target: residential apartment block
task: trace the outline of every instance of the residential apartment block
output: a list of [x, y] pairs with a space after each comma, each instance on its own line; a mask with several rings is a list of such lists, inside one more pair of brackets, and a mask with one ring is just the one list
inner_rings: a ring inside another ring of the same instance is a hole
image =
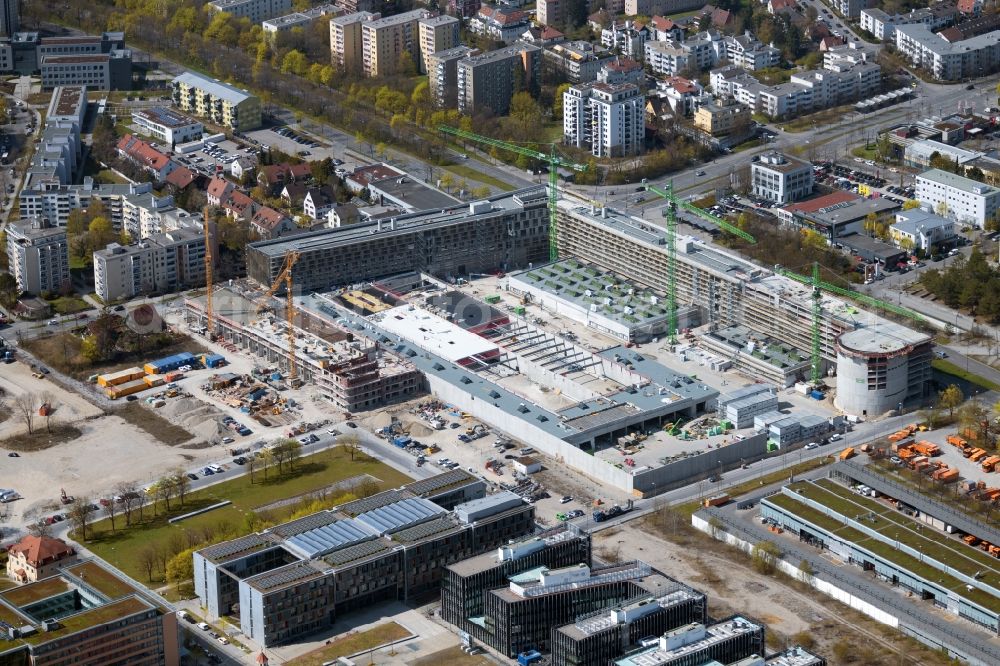
[[982, 229], [986, 222], [997, 217], [1000, 206], [1000, 189], [980, 182], [938, 169], [933, 169], [916, 176], [915, 198], [921, 202], [932, 206], [936, 212], [961, 224], [968, 224]]
[[699, 0], [624, 0], [624, 13], [628, 16], [649, 16], [674, 14], [702, 8], [705, 4]]
[[292, 11], [292, 0], [212, 0], [206, 4], [210, 13], [225, 12], [237, 18], [248, 18], [252, 24], [260, 23], [265, 20], [284, 15]]
[[777, 66], [781, 61], [780, 51], [772, 46], [761, 43], [749, 32], [735, 36], [726, 35], [710, 30], [696, 35], [684, 41], [671, 40], [645, 42], [645, 59], [653, 72], [673, 76], [686, 69], [704, 70], [714, 66], [724, 60], [736, 67], [751, 71]]
[[172, 100], [182, 111], [208, 119], [214, 123], [236, 131], [246, 131], [258, 128], [261, 124], [261, 107], [259, 98], [228, 84], [190, 72], [186, 72], [172, 80]]
[[615, 60], [616, 56], [605, 48], [586, 41], [565, 41], [544, 48], [542, 55], [544, 66], [547, 72], [553, 75], [565, 78], [571, 84], [589, 83], [595, 80], [604, 65]]
[[845, 17], [853, 19], [859, 17], [861, 10], [866, 9], [872, 4], [872, 0], [829, 0], [829, 6]]
[[329, 16], [333, 17], [344, 14], [345, 10], [333, 4], [324, 4], [299, 12], [295, 12], [262, 21], [261, 26], [266, 36], [273, 41], [280, 34], [287, 33], [296, 28], [304, 29], [319, 19]]
[[148, 594], [103, 566], [95, 559], [66, 565], [56, 575], [37, 582], [0, 592], [0, 663], [7, 665], [58, 666], [71, 663], [81, 666], [106, 666], [110, 664], [128, 664], [132, 666], [177, 666], [180, 662], [176, 618], [173, 609], [159, 598]]
[[331, 58], [332, 63], [343, 71], [358, 74], [362, 71], [363, 54], [362, 41], [362, 25], [366, 22], [374, 21], [380, 18], [382, 14], [364, 11], [336, 17], [330, 20], [330, 36]]
[[204, 131], [204, 126], [201, 122], [173, 111], [164, 107], [152, 107], [133, 111], [132, 116], [133, 125], [143, 134], [151, 136], [169, 146], [194, 140], [200, 139]]
[[160, 234], [154, 234], [136, 243], [126, 246], [115, 243], [93, 253], [95, 288], [97, 294], [106, 303], [150, 293], [167, 293], [186, 287], [202, 286], [205, 281], [205, 240], [203, 235], [194, 229], [177, 229]]
[[645, 43], [651, 38], [649, 27], [639, 24], [635, 24], [630, 20], [626, 20], [622, 23], [612, 22], [611, 26], [601, 31], [601, 45], [621, 55], [638, 60], [643, 59]]
[[945, 81], [956, 81], [968, 78], [983, 76], [996, 70], [1000, 65], [1000, 30], [957, 41], [948, 41], [939, 33], [934, 33], [926, 24], [896, 26], [895, 31], [896, 47], [899, 53], [906, 57], [914, 66], [921, 67], [938, 79]]
[[143, 171], [151, 175], [156, 182], [162, 183], [170, 172], [180, 166], [171, 160], [166, 154], [161, 152], [148, 143], [130, 134], [125, 134], [119, 141], [116, 147], [117, 154], [124, 160], [130, 162]]
[[419, 9], [392, 16], [361, 22], [362, 73], [369, 77], [379, 77], [401, 72], [405, 58], [409, 58], [415, 71], [419, 71], [422, 62], [418, 24], [420, 20], [429, 18], [433, 15], [426, 10]]
[[717, 96], [730, 97], [758, 112], [773, 118], [781, 118], [821, 109], [872, 96], [881, 89], [881, 71], [878, 65], [862, 60], [852, 64], [847, 57], [835, 57], [821, 70], [809, 70], [793, 74], [789, 82], [773, 86], [762, 85], [747, 71], [732, 64], [713, 70], [710, 76], [713, 91]]
[[591, 84], [582, 84], [569, 88], [563, 95], [564, 143], [580, 148], [588, 148], [592, 155], [599, 157], [618, 157], [643, 153], [645, 134], [645, 96], [635, 83], [611, 84], [600, 82]]
[[941, 11], [936, 8], [920, 8], [912, 10], [906, 14], [900, 14], [890, 15], [878, 8], [870, 8], [860, 11], [860, 27], [880, 40], [895, 42], [895, 27], [905, 25], [924, 25], [933, 30], [946, 26], [953, 21], [957, 13], [957, 9], [954, 3], [939, 3], [951, 5], [951, 12]]
[[47, 89], [67, 85], [84, 85], [97, 90], [132, 90], [132, 55], [129, 49], [116, 49], [106, 53], [74, 55], [51, 55], [41, 56], [39, 60], [42, 88]]
[[428, 72], [429, 87], [436, 107], [449, 109], [458, 107], [458, 63], [464, 58], [471, 55], [477, 55], [479, 51], [466, 46], [462, 45], [453, 48], [433, 53], [426, 58]]
[[475, 34], [479, 34], [507, 44], [517, 41], [530, 27], [527, 13], [517, 8], [483, 4], [476, 15], [468, 23], [468, 29]]
[[152, 185], [148, 183], [124, 184], [95, 184], [92, 178], [88, 176], [83, 179], [83, 184], [61, 184], [57, 181], [35, 181], [20, 192], [19, 197], [20, 217], [22, 221], [44, 216], [53, 226], [65, 227], [70, 212], [76, 209], [87, 208], [95, 201], [100, 201], [104, 207], [115, 231], [122, 231], [122, 200], [124, 196], [152, 191]]
[[511, 98], [516, 91], [515, 86], [520, 79], [526, 87], [533, 81], [539, 80], [540, 70], [541, 50], [531, 45], [522, 44], [475, 55], [469, 55], [457, 63], [458, 108], [463, 114], [470, 114], [484, 111], [503, 116], [508, 113]]
[[812, 165], [808, 162], [775, 151], [754, 157], [751, 166], [751, 191], [754, 196], [767, 201], [777, 203], [788, 203], [807, 198], [813, 193], [814, 181]]
[[421, 74], [429, 74], [431, 70], [432, 59], [436, 53], [449, 50], [461, 45], [459, 36], [460, 28], [460, 22], [456, 17], [445, 15], [423, 18], [418, 21], [419, 37], [419, 47], [421, 55], [419, 65]]
[[34, 295], [38, 295], [44, 292], [56, 293], [70, 282], [68, 241], [65, 228], [53, 226], [42, 217], [6, 225], [7, 246], [6, 250], [9, 269], [16, 281], [19, 290]]
[[730, 134], [735, 130], [749, 130], [751, 123], [751, 114], [749, 108], [732, 99], [722, 99], [718, 101], [711, 101], [700, 104], [694, 113], [693, 122], [694, 126], [706, 133], [715, 137], [724, 136]]
[[195, 590], [211, 618], [238, 613], [242, 633], [261, 646], [278, 645], [331, 626], [345, 614], [381, 601], [406, 600], [438, 589], [446, 565], [500, 546], [533, 530], [534, 508], [510, 491], [484, 497], [485, 485], [481, 480], [457, 470], [342, 505], [241, 538], [207, 547], [194, 553]]
[[[82, 157], [81, 129], [87, 106], [87, 88], [83, 86], [67, 86], [54, 88], [46, 116], [45, 127], [33, 154], [27, 172], [24, 184], [25, 189], [37, 188], [46, 184], [56, 186], [63, 185], [73, 182]], [[54, 222], [54, 218], [48, 218]]]

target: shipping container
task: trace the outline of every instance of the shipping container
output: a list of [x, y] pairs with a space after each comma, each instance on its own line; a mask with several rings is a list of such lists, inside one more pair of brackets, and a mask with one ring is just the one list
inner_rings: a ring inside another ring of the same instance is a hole
[[705, 498], [703, 501], [703, 507], [711, 507], [726, 505], [731, 499], [729, 494], [720, 494], [709, 498]]
[[116, 385], [106, 388], [107, 396], [113, 400], [146, 390], [150, 388], [143, 379], [139, 379]]
[[142, 368], [136, 367], [132, 367], [117, 372], [97, 376], [97, 383], [103, 387], [107, 387], [132, 381], [139, 379], [145, 374]]
[[155, 374], [145, 375], [144, 382], [150, 387], [155, 387], [163, 385], [166, 381], [162, 375]]

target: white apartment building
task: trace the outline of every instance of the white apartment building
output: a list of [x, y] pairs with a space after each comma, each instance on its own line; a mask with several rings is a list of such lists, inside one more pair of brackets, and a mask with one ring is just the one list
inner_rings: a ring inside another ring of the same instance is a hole
[[873, 2], [873, 0], [829, 0], [828, 4], [840, 14], [848, 18], [858, 18], [862, 9], [868, 8]]
[[878, 8], [871, 8], [860, 11], [860, 27], [880, 40], [887, 41], [895, 41], [895, 26], [922, 24], [933, 30], [947, 25], [954, 19], [954, 13], [936, 12], [928, 8], [915, 9], [906, 14], [900, 14], [890, 15]]
[[634, 155], [642, 152], [644, 144], [645, 96], [636, 84], [630, 83], [615, 84], [596, 83], [573, 86], [563, 96], [564, 114], [564, 142], [579, 148], [589, 148], [593, 155], [599, 157]]
[[968, 224], [982, 229], [987, 221], [997, 216], [1000, 205], [1000, 189], [959, 175], [937, 169], [933, 169], [916, 176], [915, 198], [924, 204], [928, 204], [939, 214], [961, 224]]
[[261, 26], [269, 40], [274, 40], [279, 34], [289, 32], [296, 27], [305, 28], [315, 21], [326, 16], [335, 16], [343, 14], [344, 10], [333, 4], [324, 4], [301, 12], [297, 12], [262, 21]]
[[931, 211], [918, 208], [904, 211], [897, 211], [895, 223], [889, 228], [889, 235], [896, 245], [901, 247], [905, 246], [909, 249], [929, 252], [935, 246], [940, 246], [953, 243], [956, 237], [953, 221], [935, 214]]
[[786, 204], [810, 197], [814, 186], [813, 171], [811, 163], [777, 152], [771, 152], [755, 157], [751, 165], [751, 179], [753, 196], [772, 202]]
[[9, 270], [15, 279], [19, 290], [34, 295], [38, 295], [44, 292], [58, 292], [70, 279], [67, 235], [65, 228], [51, 227], [43, 217], [9, 224], [6, 229], [7, 237], [7, 253]]
[[991, 32], [956, 42], [950, 42], [931, 30], [926, 24], [896, 26], [895, 33], [897, 50], [916, 66], [921, 67], [942, 81], [956, 81], [966, 78], [983, 76], [996, 70], [1000, 64], [1000, 30]]
[[174, 145], [200, 139], [204, 131], [204, 125], [199, 121], [164, 107], [153, 107], [145, 109], [140, 109], [132, 112], [133, 125], [143, 134], [153, 137], [167, 145]]
[[251, 23], [259, 23], [265, 20], [284, 15], [292, 12], [292, 0], [213, 0], [207, 4], [210, 13], [223, 12], [230, 14], [238, 18], [248, 18]]
[[187, 287], [204, 285], [205, 276], [205, 242], [202, 234], [192, 229], [178, 229], [155, 235], [126, 247], [114, 242], [93, 254], [95, 286], [96, 293], [107, 303], [155, 292], [164, 293]]
[[42, 182], [22, 190], [19, 196], [20, 217], [22, 221], [37, 217], [44, 217], [54, 226], [65, 227], [69, 214], [72, 210], [89, 207], [95, 201], [100, 201], [104, 207], [115, 231], [119, 233], [122, 229], [122, 200], [127, 195], [152, 192], [152, 185], [148, 183], [122, 184], [105, 184], [95, 185], [92, 177], [86, 176], [82, 184], [61, 185], [57, 182]]
[[169, 211], [176, 210], [173, 199], [170, 195], [159, 197], [151, 193], [124, 196], [122, 200], [122, 229], [133, 240], [139, 240], [161, 232], [163, 228], [163, 215]]
[[621, 23], [613, 22], [611, 26], [602, 30], [601, 35], [601, 43], [604, 47], [615, 51], [619, 54], [638, 60], [644, 58], [644, 47], [650, 36], [649, 29], [645, 26], [638, 28], [629, 19]]
[[781, 52], [772, 46], [763, 44], [748, 31], [741, 35], [735, 36], [723, 35], [715, 31], [707, 31], [698, 34], [682, 42], [673, 40], [659, 41], [646, 41], [645, 46], [646, 61], [654, 73], [664, 74], [672, 76], [687, 68], [702, 70], [713, 67], [723, 60], [727, 60], [734, 66], [751, 71], [777, 66], [781, 61]]

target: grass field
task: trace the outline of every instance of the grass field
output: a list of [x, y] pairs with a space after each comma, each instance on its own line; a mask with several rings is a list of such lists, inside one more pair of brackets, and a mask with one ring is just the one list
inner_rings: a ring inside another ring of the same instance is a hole
[[480, 183], [492, 186], [504, 192], [514, 190], [513, 186], [505, 182], [476, 170], [464, 164], [458, 165], [450, 165], [444, 168], [459, 176], [468, 180], [474, 180]]
[[1000, 385], [992, 381], [961, 368], [957, 365], [945, 359], [936, 358], [932, 362], [932, 368], [943, 373], [949, 374], [981, 387], [987, 390], [1000, 390]]
[[803, 116], [781, 124], [782, 129], [787, 132], [802, 132], [811, 129], [815, 126], [821, 126], [831, 124], [842, 120], [846, 114], [853, 112], [853, 106], [847, 105], [827, 109]]
[[[288, 662], [288, 666], [321, 666], [326, 663], [334, 661], [343, 656], [348, 656], [378, 647], [410, 636], [410, 632], [394, 621], [376, 626], [369, 630], [350, 634], [332, 641], [327, 645]], [[435, 663], [455, 663], [449, 660]]]
[[49, 302], [56, 314], [70, 314], [86, 310], [92, 307], [83, 299], [70, 296], [64, 296], [55, 299]]
[[[170, 551], [172, 545], [180, 539], [186, 540], [185, 533], [209, 528], [220, 534], [233, 531], [243, 534], [251, 532], [249, 519], [255, 508], [282, 499], [321, 489], [335, 482], [358, 475], [367, 474], [379, 479], [379, 490], [397, 487], [410, 481], [406, 476], [372, 458], [358, 455], [353, 462], [344, 448], [338, 447], [300, 458], [294, 471], [278, 477], [272, 470], [266, 483], [260, 470], [255, 473], [255, 483], [251, 484], [249, 474], [186, 495], [183, 508], [177, 500], [172, 500], [169, 514], [160, 504], [154, 517], [149, 506], [140, 525], [124, 528], [124, 517], [120, 515], [116, 518], [117, 531], [112, 532], [109, 518], [105, 518], [91, 526], [87, 546], [93, 552], [135, 579], [145, 582], [163, 581], [162, 569], [154, 573], [151, 581], [140, 559], [141, 553], [149, 548], [157, 552]], [[229, 499], [233, 504], [174, 524], [168, 524], [168, 518], [202, 508]]]

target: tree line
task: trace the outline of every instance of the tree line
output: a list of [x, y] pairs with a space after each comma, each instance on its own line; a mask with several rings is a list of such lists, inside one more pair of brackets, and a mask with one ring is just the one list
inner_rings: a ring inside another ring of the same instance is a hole
[[1000, 270], [990, 265], [978, 245], [974, 245], [968, 259], [957, 256], [947, 268], [926, 270], [920, 278], [920, 283], [949, 307], [965, 309], [973, 316], [981, 318], [993, 324], [1000, 322]]

